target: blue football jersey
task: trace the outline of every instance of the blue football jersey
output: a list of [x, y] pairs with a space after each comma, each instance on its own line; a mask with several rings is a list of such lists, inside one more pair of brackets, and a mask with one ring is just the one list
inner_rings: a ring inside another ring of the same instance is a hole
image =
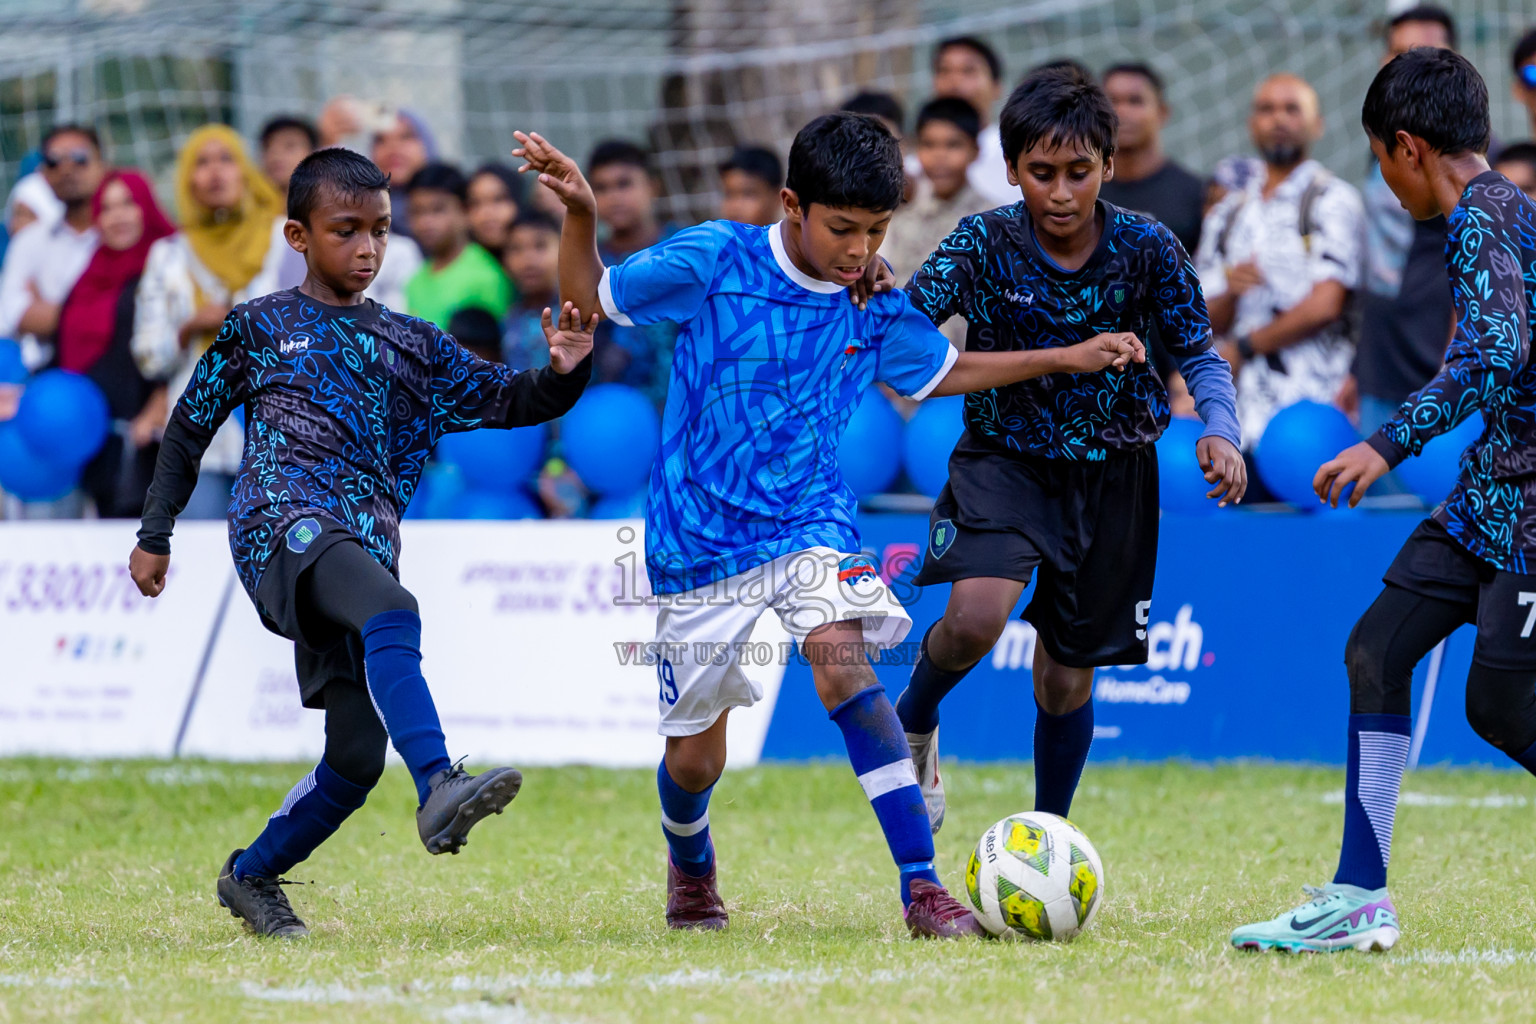
[[659, 457], [652, 471], [647, 504], [647, 568], [655, 593], [689, 591], [815, 545], [857, 552], [856, 500], [839, 475], [838, 446], [849, 417], [877, 380], [915, 399], [927, 396], [950, 369], [958, 353], [901, 291], [876, 296], [861, 312], [841, 285], [809, 277], [794, 266], [784, 248], [781, 225], [765, 228], [718, 221], [687, 229], [605, 271], [599, 292], [604, 312], [622, 326], [671, 321], [680, 325], [667, 393]]

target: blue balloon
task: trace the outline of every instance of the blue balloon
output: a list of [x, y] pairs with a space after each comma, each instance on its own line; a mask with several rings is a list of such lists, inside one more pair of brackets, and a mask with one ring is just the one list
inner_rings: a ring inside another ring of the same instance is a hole
[[1482, 435], [1484, 424], [1481, 414], [1474, 414], [1450, 431], [1433, 439], [1425, 445], [1420, 455], [1407, 457], [1398, 467], [1395, 473], [1403, 485], [1429, 505], [1435, 505], [1447, 496], [1456, 484], [1460, 474], [1460, 462], [1463, 452]]
[[925, 400], [907, 425], [903, 442], [904, 463], [908, 477], [919, 492], [925, 495], [938, 495], [947, 481], [949, 456], [964, 430], [963, 410], [965, 401], [959, 396]]
[[0, 384], [21, 384], [27, 379], [28, 372], [24, 363], [20, 346], [16, 341], [8, 338], [0, 338]]
[[614, 495], [602, 497], [592, 505], [589, 516], [593, 519], [623, 519], [644, 517], [647, 492], [642, 489], [628, 495]]
[[631, 494], [647, 483], [660, 443], [660, 420], [650, 400], [633, 388], [619, 384], [602, 384], [587, 389], [574, 408], [561, 419], [560, 436], [564, 456], [587, 487], [598, 494]]
[[51, 501], [61, 498], [73, 489], [78, 479], [78, 467], [62, 465], [39, 456], [27, 445], [15, 420], [0, 424], [0, 488], [23, 501]]
[[537, 503], [523, 491], [490, 491], [471, 488], [462, 492], [447, 502], [444, 518], [464, 520], [502, 520], [542, 518], [542, 511]]
[[[1255, 453], [1258, 471], [1266, 487], [1275, 495], [1298, 509], [1311, 511], [1324, 509], [1313, 490], [1312, 482], [1320, 466], [1361, 439], [1343, 412], [1332, 406], [1312, 401], [1301, 401], [1280, 410], [1272, 417], [1258, 443]], [[1341, 498], [1339, 504], [1343, 509], [1346, 499]]]
[[63, 370], [50, 370], [34, 376], [22, 394], [15, 421], [25, 443], [38, 456], [62, 467], [79, 469], [99, 451], [106, 439], [110, 426], [110, 415], [107, 402], [99, 387], [86, 376]]
[[541, 464], [546, 446], [547, 427], [543, 424], [512, 429], [495, 429], [485, 428], [445, 435], [437, 444], [436, 456], [440, 461], [458, 467], [467, 486], [487, 491], [508, 492], [520, 490]]
[[901, 469], [901, 447], [903, 424], [901, 416], [878, 389], [871, 388], [856, 407], [847, 425], [838, 450], [838, 464], [843, 480], [858, 499], [888, 491]]
[[1205, 429], [1198, 420], [1174, 417], [1156, 444], [1159, 478], [1160, 507], [1165, 511], [1189, 515], [1204, 515], [1216, 511], [1218, 501], [1205, 497], [1213, 485], [1206, 482], [1195, 448]]

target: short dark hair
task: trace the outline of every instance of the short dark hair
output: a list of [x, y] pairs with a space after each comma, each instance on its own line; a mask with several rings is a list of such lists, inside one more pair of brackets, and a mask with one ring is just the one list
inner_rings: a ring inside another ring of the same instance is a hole
[[628, 140], [610, 139], [599, 142], [593, 149], [587, 161], [586, 173], [590, 175], [605, 167], [618, 165], [635, 167], [650, 174], [650, 160], [646, 151], [638, 145]]
[[879, 211], [895, 210], [903, 195], [905, 184], [902, 158], [897, 140], [880, 121], [870, 116], [839, 111], [818, 117], [802, 128], [795, 138], [790, 151], [786, 186], [797, 194], [803, 211], [814, 204]]
[[287, 198], [287, 216], [308, 226], [310, 216], [327, 190], [345, 199], [359, 202], [370, 193], [389, 190], [389, 176], [367, 157], [343, 147], [331, 147], [317, 150], [304, 158], [296, 167], [290, 180]]
[[1512, 69], [1518, 81], [1520, 69], [1536, 57], [1536, 26], [1532, 26], [1516, 43], [1512, 52], [1511, 63]]
[[1113, 155], [1119, 120], [1104, 90], [1092, 77], [1071, 66], [1035, 70], [1027, 75], [1009, 97], [1002, 112], [999, 127], [1005, 159], [1010, 166], [1015, 165], [1020, 155], [1045, 139], [1057, 146], [1078, 143], [1097, 151], [1106, 159]]
[[58, 137], [68, 134], [79, 135], [87, 140], [99, 155], [103, 152], [99, 136], [96, 130], [91, 126], [73, 122], [67, 122], [53, 126], [43, 137], [40, 144], [40, 149], [45, 151], [50, 143]]
[[890, 121], [905, 130], [905, 109], [897, 98], [890, 93], [878, 91], [861, 91], [847, 99], [838, 109], [843, 112], [867, 115]]
[[521, 207], [509, 226], [508, 230], [509, 234], [520, 228], [532, 228], [549, 231], [557, 235], [561, 232], [561, 224], [543, 210], [531, 207]]
[[308, 120], [297, 116], [287, 115], [279, 115], [267, 121], [261, 130], [259, 137], [260, 146], [264, 149], [275, 135], [284, 131], [297, 131], [306, 135], [311, 151], [319, 147], [319, 135], [316, 126]]
[[987, 65], [994, 80], [1000, 81], [1003, 76], [1003, 64], [995, 49], [986, 42], [978, 37], [970, 35], [959, 35], [941, 40], [935, 47], [932, 54], [931, 69], [936, 70], [943, 53], [952, 48], [962, 48], [970, 50], [981, 57]]
[[1395, 57], [1379, 70], [1368, 90], [1362, 109], [1362, 124], [1369, 136], [1381, 142], [1389, 156], [1396, 148], [1396, 134], [1399, 130], [1422, 139], [1441, 154], [1486, 153], [1490, 142], [1489, 98], [1485, 82], [1467, 59], [1454, 51], [1418, 46]]
[[489, 161], [477, 168], [467, 179], [467, 183], [485, 175], [497, 177], [505, 187], [511, 200], [520, 205], [524, 200], [525, 188], [522, 176], [510, 166], [497, 161]]
[[1458, 33], [1453, 15], [1443, 7], [1432, 4], [1420, 4], [1403, 11], [1392, 17], [1387, 23], [1384, 35], [1389, 36], [1392, 31], [1404, 24], [1423, 23], [1439, 24], [1445, 31], [1448, 45], [1454, 50], [1458, 44]]
[[979, 134], [981, 126], [980, 117], [975, 107], [966, 100], [953, 97], [944, 97], [929, 101], [918, 112], [915, 129], [920, 134], [925, 125], [934, 122], [942, 122], [952, 125], [975, 142]]
[[1507, 145], [1500, 150], [1493, 163], [1515, 162], [1524, 163], [1536, 171], [1536, 142], [1530, 141], [1522, 141]]
[[1052, 59], [1036, 65], [1029, 70], [1024, 77], [1020, 79], [1020, 83], [1030, 76], [1040, 72], [1069, 70], [1075, 72], [1081, 77], [1092, 80], [1093, 74], [1090, 68], [1083, 62], [1075, 58], [1066, 57]]
[[414, 174], [406, 186], [406, 195], [422, 190], [438, 191], [452, 194], [462, 203], [467, 200], [467, 192], [468, 180], [457, 166], [444, 162], [429, 162]]
[[784, 182], [784, 171], [782, 162], [774, 151], [765, 147], [747, 145], [737, 147], [728, 158], [719, 165], [718, 170], [722, 175], [730, 171], [741, 172], [759, 180], [776, 190], [782, 187]]
[[1103, 73], [1100, 80], [1106, 85], [1110, 77], [1117, 74], [1122, 74], [1139, 76], [1148, 82], [1159, 102], [1163, 102], [1165, 98], [1165, 82], [1162, 76], [1148, 64], [1141, 62], [1123, 62], [1109, 67]]

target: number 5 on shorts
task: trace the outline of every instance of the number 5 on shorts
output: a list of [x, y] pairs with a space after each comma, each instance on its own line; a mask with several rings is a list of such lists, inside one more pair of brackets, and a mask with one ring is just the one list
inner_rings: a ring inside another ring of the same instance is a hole
[[[659, 699], [670, 706], [676, 704], [678, 696], [673, 667], [668, 659], [660, 659], [657, 664], [657, 670], [659, 689]], [[1531, 597], [1536, 601], [1536, 593]]]
[[1530, 638], [1536, 625], [1536, 592], [1518, 592], [1518, 606], [1523, 607], [1530, 606], [1531, 610], [1528, 614], [1521, 632], [1521, 638]]

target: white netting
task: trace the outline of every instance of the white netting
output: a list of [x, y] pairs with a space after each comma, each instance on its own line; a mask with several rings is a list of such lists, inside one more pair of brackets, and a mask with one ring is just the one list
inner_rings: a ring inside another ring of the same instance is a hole
[[[931, 46], [946, 35], [971, 32], [989, 39], [1004, 56], [1009, 83], [1036, 63], [1056, 57], [1077, 57], [1096, 69], [1126, 59], [1148, 60], [1167, 77], [1174, 116], [1165, 138], [1171, 153], [1196, 170], [1247, 147], [1245, 117], [1252, 86], [1267, 72], [1291, 69], [1315, 83], [1331, 127], [1316, 154], [1339, 173], [1355, 178], [1364, 168], [1358, 106], [1378, 61], [1384, 0], [531, 0], [279, 0], [232, 2], [169, 0], [0, 0], [0, 184], [9, 185], [22, 158], [56, 120], [84, 120], [100, 127], [115, 161], [163, 172], [188, 131], [207, 120], [223, 120], [250, 134], [275, 113], [315, 114], [326, 97], [343, 92], [417, 109], [433, 127], [447, 155], [469, 161], [506, 154], [514, 127], [537, 127], [580, 156], [602, 137], [626, 137], [654, 148], [673, 216], [699, 215], [712, 207], [715, 163], [737, 142], [760, 142], [784, 151], [797, 126], [863, 87], [891, 90], [912, 108], [928, 96]], [[1468, 53], [1490, 82], [1496, 135], [1517, 139], [1527, 134], [1523, 114], [1509, 98], [1508, 48], [1536, 15], [1528, 0], [1452, 0]]]

